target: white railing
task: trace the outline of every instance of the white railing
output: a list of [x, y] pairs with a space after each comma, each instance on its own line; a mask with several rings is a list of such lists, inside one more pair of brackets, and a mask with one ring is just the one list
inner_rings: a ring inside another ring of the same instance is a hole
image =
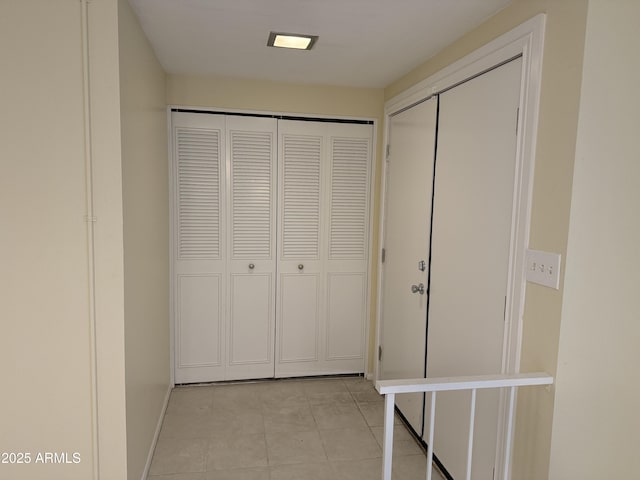
[[444, 391], [471, 390], [471, 401], [469, 417], [469, 431], [467, 452], [466, 479], [470, 480], [472, 459], [476, 398], [476, 390], [484, 389], [509, 388], [508, 414], [503, 471], [503, 479], [509, 478], [509, 472], [515, 399], [515, 392], [518, 387], [530, 386], [549, 385], [553, 383], [553, 377], [546, 373], [530, 373], [526, 374], [498, 375], [490, 375], [463, 377], [391, 380], [380, 380], [376, 382], [376, 388], [380, 394], [385, 395], [385, 406], [382, 480], [391, 480], [394, 418], [395, 395], [405, 393], [431, 393], [430, 424], [427, 458], [427, 480], [431, 480], [433, 469], [433, 455], [436, 393]]

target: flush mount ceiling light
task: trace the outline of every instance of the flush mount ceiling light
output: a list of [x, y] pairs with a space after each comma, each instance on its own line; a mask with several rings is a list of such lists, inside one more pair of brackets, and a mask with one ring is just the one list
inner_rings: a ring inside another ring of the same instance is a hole
[[267, 46], [303, 50], [310, 50], [318, 39], [318, 36], [299, 34], [284, 33], [274, 32], [270, 32], [267, 44]]

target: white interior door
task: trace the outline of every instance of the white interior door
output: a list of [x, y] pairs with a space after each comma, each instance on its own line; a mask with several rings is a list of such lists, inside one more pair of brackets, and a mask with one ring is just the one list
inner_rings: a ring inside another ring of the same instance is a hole
[[225, 380], [226, 349], [225, 334], [226, 285], [225, 198], [225, 117], [221, 115], [198, 115], [174, 112], [172, 116], [173, 172], [173, 228], [175, 348], [175, 383], [184, 383]]
[[276, 377], [364, 372], [367, 309], [369, 205], [372, 125], [280, 120], [279, 125], [279, 192], [278, 287], [276, 340]]
[[276, 178], [277, 120], [273, 118], [260, 118], [227, 116], [227, 166], [229, 187], [228, 216], [229, 220], [227, 229], [229, 250], [227, 272], [228, 297], [227, 310], [227, 346], [226, 379], [268, 378], [274, 376], [274, 349], [276, 266], [275, 234], [276, 228]]
[[[517, 111], [519, 104], [522, 61], [517, 59], [458, 86], [440, 95], [439, 130], [436, 166], [433, 225], [430, 299], [428, 323], [427, 377], [442, 377], [500, 373], [502, 369], [506, 300], [514, 199]], [[438, 394], [436, 411], [434, 451], [455, 479], [465, 476], [470, 393], [450, 392]], [[478, 392], [474, 438], [472, 478], [479, 480], [492, 479], [495, 462], [499, 403], [498, 392]]]
[[[389, 134], [390, 150], [386, 172], [386, 199], [384, 237], [385, 260], [383, 266], [383, 291], [381, 325], [382, 356], [379, 375], [383, 379], [408, 378], [424, 378], [427, 307], [427, 295], [432, 184], [435, 147], [437, 100], [433, 98], [391, 117]], [[419, 435], [422, 430], [423, 394], [404, 394], [397, 397], [397, 405]], [[412, 292], [412, 285], [423, 286], [424, 292]]]

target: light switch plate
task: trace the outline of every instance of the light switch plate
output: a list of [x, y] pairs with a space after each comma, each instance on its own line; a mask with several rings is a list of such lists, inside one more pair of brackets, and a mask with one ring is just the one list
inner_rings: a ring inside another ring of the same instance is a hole
[[526, 280], [535, 283], [556, 289], [559, 289], [560, 270], [561, 258], [560, 254], [541, 251], [528, 249], [526, 253]]

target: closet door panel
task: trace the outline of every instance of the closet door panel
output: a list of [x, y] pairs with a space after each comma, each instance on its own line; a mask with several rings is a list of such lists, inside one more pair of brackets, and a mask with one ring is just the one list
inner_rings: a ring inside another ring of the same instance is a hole
[[367, 125], [348, 125], [340, 127], [331, 126], [330, 150], [331, 156], [331, 166], [329, 186], [330, 215], [328, 237], [328, 256], [330, 260], [366, 260], [369, 224], [368, 220], [369, 186], [369, 168], [371, 152], [371, 127]]
[[228, 271], [229, 297], [227, 317], [228, 321], [228, 354], [226, 378], [232, 379], [273, 377], [274, 371], [275, 279], [276, 264], [275, 241], [276, 199], [275, 200], [277, 129], [277, 120], [269, 118], [229, 117], [227, 119], [227, 152], [229, 191], [229, 254]]
[[175, 360], [175, 383], [184, 383], [224, 379], [224, 360], [226, 356], [224, 313], [226, 308], [225, 295], [225, 197], [225, 118], [219, 115], [193, 115], [181, 113], [172, 113], [172, 128], [173, 162], [172, 169], [173, 211], [174, 307], [176, 351]]
[[279, 319], [279, 360], [281, 373], [292, 375], [304, 373], [305, 367], [300, 368], [298, 362], [316, 362], [318, 358], [319, 336], [318, 338], [320, 314], [318, 302], [319, 290], [319, 276], [314, 274], [282, 274], [281, 279], [281, 305]]
[[276, 361], [276, 376], [310, 375], [318, 372], [317, 363], [320, 356], [320, 324], [324, 314], [322, 302], [322, 265], [320, 260], [323, 228], [322, 217], [324, 213], [322, 192], [323, 158], [325, 152], [324, 133], [314, 122], [279, 121], [279, 205], [278, 268], [278, 295], [276, 348], [278, 353]]
[[275, 119], [248, 119], [244, 117], [235, 118], [228, 118], [229, 138], [230, 181], [231, 235], [230, 242], [232, 259], [260, 259], [273, 260], [274, 248], [274, 217], [275, 211], [274, 192], [275, 170]]
[[[281, 175], [280, 179], [281, 195], [281, 214], [280, 261], [286, 262], [299, 260], [318, 261], [320, 253], [321, 215], [321, 176], [323, 149], [323, 138], [319, 135], [307, 135], [292, 133], [286, 133], [282, 136], [281, 149]], [[304, 124], [293, 130], [303, 129]], [[290, 123], [288, 129], [293, 129]]]
[[361, 365], [361, 361], [364, 357], [364, 343], [366, 306], [365, 302], [366, 296], [366, 275], [357, 273], [353, 274], [345, 273], [329, 273], [327, 280], [327, 298], [328, 312], [326, 336], [326, 360], [348, 364], [352, 364], [352, 369]]
[[180, 383], [202, 381], [201, 370], [207, 369], [212, 380], [221, 380], [225, 377], [221, 372], [224, 365], [223, 318], [221, 307], [223, 305], [221, 293], [222, 287], [221, 275], [182, 275], [178, 276], [177, 357], [177, 367], [181, 370]]
[[326, 181], [326, 201], [328, 208], [326, 235], [324, 271], [326, 285], [325, 308], [327, 316], [323, 334], [325, 341], [324, 350], [325, 370], [331, 373], [349, 373], [364, 372], [366, 319], [369, 217], [370, 173], [373, 134], [371, 125], [354, 125], [327, 124], [328, 171]]
[[232, 274], [229, 287], [231, 300], [229, 322], [229, 354], [228, 363], [234, 370], [234, 379], [247, 378], [255, 378], [256, 372], [264, 369], [266, 376], [273, 376], [273, 316], [272, 312], [275, 306], [272, 301], [274, 294], [273, 275], [269, 273], [253, 273], [249, 274]]

